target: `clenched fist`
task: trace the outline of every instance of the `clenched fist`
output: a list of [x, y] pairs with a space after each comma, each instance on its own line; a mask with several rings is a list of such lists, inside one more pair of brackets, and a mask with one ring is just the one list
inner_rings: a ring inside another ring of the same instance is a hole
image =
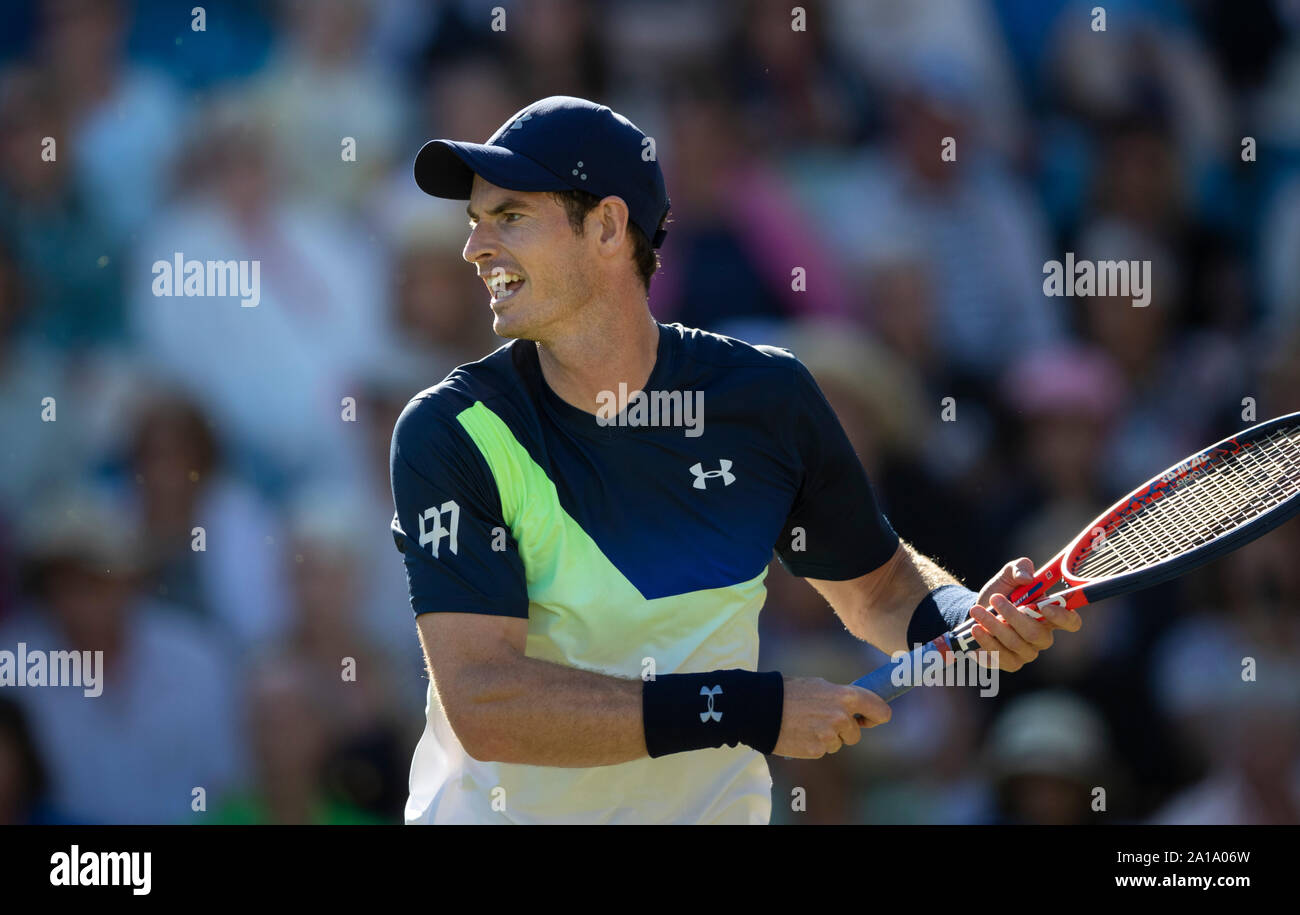
[[785, 677], [783, 715], [780, 734], [773, 752], [777, 756], [813, 759], [838, 751], [841, 747], [859, 742], [861, 728], [889, 722], [891, 715], [891, 708], [875, 693], [854, 686], [833, 684], [819, 678], [797, 678]]

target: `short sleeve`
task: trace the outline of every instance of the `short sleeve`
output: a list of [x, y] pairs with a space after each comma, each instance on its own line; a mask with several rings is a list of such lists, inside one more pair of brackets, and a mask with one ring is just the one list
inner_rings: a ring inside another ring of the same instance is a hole
[[795, 576], [828, 580], [848, 580], [871, 572], [892, 558], [900, 538], [879, 507], [870, 482], [839, 421], [808, 369], [797, 360], [793, 360], [798, 416], [794, 418], [797, 450], [804, 476], [776, 550], [781, 563]]
[[412, 611], [417, 615], [429, 612], [466, 612], [527, 618], [528, 604], [525, 574], [518, 547], [502, 517], [499, 492], [485, 460], [455, 417], [427, 396], [409, 403], [396, 423], [390, 451], [390, 471], [395, 511], [390, 531], [404, 562]]

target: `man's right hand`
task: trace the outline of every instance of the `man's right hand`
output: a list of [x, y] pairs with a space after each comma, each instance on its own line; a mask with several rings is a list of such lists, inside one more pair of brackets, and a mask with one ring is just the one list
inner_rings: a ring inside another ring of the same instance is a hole
[[786, 677], [784, 683], [783, 717], [779, 737], [772, 755], [785, 757], [813, 759], [838, 751], [842, 746], [859, 743], [861, 729], [889, 722], [892, 713], [888, 704], [873, 692], [855, 686], [832, 684], [820, 678], [796, 678]]

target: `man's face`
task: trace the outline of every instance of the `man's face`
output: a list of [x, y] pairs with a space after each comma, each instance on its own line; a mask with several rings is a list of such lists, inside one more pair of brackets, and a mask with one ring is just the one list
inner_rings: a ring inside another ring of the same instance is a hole
[[593, 294], [594, 231], [578, 237], [572, 230], [565, 209], [549, 193], [512, 191], [494, 185], [475, 175], [468, 211], [471, 231], [462, 256], [476, 267], [492, 296], [490, 305], [495, 316], [493, 329], [500, 337], [545, 340], [584, 309]]

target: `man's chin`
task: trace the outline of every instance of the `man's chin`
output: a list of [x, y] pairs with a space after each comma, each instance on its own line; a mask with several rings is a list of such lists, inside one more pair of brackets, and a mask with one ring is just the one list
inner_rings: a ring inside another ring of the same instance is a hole
[[504, 339], [531, 339], [527, 322], [507, 312], [494, 313], [493, 330], [496, 335]]

